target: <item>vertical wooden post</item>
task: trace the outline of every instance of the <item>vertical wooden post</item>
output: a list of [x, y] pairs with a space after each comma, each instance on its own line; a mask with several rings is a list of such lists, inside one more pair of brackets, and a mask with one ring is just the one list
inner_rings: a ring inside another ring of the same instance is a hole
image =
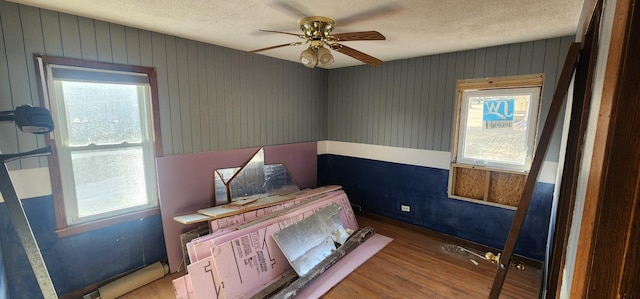
[[541, 289], [546, 298], [560, 298], [560, 284], [562, 280], [566, 254], [566, 246], [569, 235], [576, 197], [576, 193], [584, 146], [591, 103], [592, 88], [599, 43], [601, 12], [602, 14], [602, 1], [597, 0], [587, 31], [582, 39], [583, 45], [580, 55], [581, 59], [577, 63], [574, 82], [574, 92], [569, 131], [566, 148], [566, 152], [557, 205], [551, 216], [544, 273]]

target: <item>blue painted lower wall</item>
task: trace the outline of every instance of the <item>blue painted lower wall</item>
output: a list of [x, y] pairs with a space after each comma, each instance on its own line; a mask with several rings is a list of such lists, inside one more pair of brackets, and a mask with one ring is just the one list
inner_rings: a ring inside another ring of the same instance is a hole
[[[318, 156], [318, 185], [338, 184], [342, 186], [353, 203], [359, 205], [366, 211], [495, 248], [503, 248], [515, 211], [447, 198], [448, 170], [326, 154]], [[167, 258], [160, 215], [149, 217], [59, 239], [55, 232], [55, 220], [52, 196], [46, 196], [23, 200], [23, 204], [58, 294], [62, 295], [120, 274]], [[42, 298], [25, 254], [14, 231], [5, 204], [0, 205], [0, 299], [9, 298]], [[553, 190], [553, 184], [538, 183], [516, 249], [516, 254], [543, 261]], [[411, 205], [411, 213], [400, 212], [401, 204]], [[2, 275], [3, 269], [6, 276], [6, 284]]]
[[[318, 186], [332, 184], [341, 185], [352, 203], [359, 205], [365, 211], [422, 227], [451, 236], [460, 238], [495, 248], [503, 249], [515, 212], [507, 209], [447, 198], [448, 170], [386, 162], [327, 154], [318, 156]], [[554, 188], [554, 184], [538, 183], [515, 249], [516, 254], [540, 261], [544, 260], [546, 239]], [[411, 205], [411, 213], [401, 212], [400, 205]]]
[[[135, 221], [117, 224], [103, 228], [62, 238], [57, 237], [53, 201], [51, 195], [23, 200], [23, 205], [58, 295], [63, 295], [90, 285], [166, 258], [166, 251], [160, 215], [156, 215]], [[3, 267], [6, 273], [9, 298], [42, 298], [40, 291], [25, 254], [13, 227], [5, 204], [0, 204], [0, 234], [4, 259]]]

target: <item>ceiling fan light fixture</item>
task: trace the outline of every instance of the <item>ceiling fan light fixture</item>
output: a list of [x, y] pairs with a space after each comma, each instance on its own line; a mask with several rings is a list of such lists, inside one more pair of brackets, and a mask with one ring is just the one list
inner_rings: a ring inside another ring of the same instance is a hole
[[365, 63], [372, 66], [378, 66], [383, 63], [381, 60], [359, 51], [344, 45], [340, 42], [357, 41], [363, 41], [386, 40], [385, 36], [376, 31], [366, 31], [331, 34], [336, 22], [330, 18], [319, 16], [311, 16], [300, 19], [300, 28], [304, 34], [301, 35], [283, 31], [265, 30], [260, 31], [277, 33], [295, 36], [304, 40], [303, 42], [292, 42], [249, 51], [246, 53], [254, 53], [289, 46], [296, 46], [305, 44], [309, 45], [307, 49], [303, 50], [300, 54], [299, 61], [308, 68], [313, 68], [319, 64], [325, 67], [334, 64], [334, 57], [330, 49]]
[[320, 63], [324, 66], [328, 66], [332, 64], [334, 62], [334, 58], [330, 51], [327, 48], [323, 47], [319, 47], [317, 51], [317, 58]]
[[305, 66], [309, 68], [313, 68], [317, 65], [318, 61], [318, 59], [314, 50], [310, 47], [301, 52], [300, 57], [300, 62]]

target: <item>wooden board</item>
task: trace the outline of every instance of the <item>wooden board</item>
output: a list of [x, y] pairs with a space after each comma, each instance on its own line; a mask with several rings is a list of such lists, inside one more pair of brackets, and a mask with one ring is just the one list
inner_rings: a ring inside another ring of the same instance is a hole
[[217, 206], [199, 210], [197, 212], [213, 219], [234, 215], [242, 212], [242, 208], [238, 206], [234, 207], [229, 207], [225, 205], [221, 206]]
[[277, 204], [293, 200], [302, 197], [311, 197], [320, 195], [324, 193], [341, 189], [341, 186], [332, 185], [322, 187], [308, 190], [299, 191], [289, 195], [279, 196], [279, 195], [260, 198], [244, 205], [229, 204], [198, 210], [198, 213], [211, 217], [213, 219], [235, 215]]
[[512, 174], [508, 173], [492, 172], [491, 175], [489, 184], [487, 201], [513, 206], [517, 206], [519, 202], [522, 191], [524, 187], [524, 183], [526, 179], [526, 175], [522, 174]]
[[485, 189], [486, 189], [485, 185], [487, 172], [488, 171], [469, 168], [454, 168], [455, 174], [454, 190], [454, 195], [473, 199], [482, 200], [484, 199]]
[[320, 196], [325, 193], [341, 189], [342, 186], [332, 185], [316, 188], [303, 190], [284, 196], [266, 196], [261, 198], [257, 197], [251, 197], [240, 202], [243, 203], [238, 205], [239, 201], [224, 205], [197, 210], [197, 213], [177, 216], [173, 217], [174, 220], [183, 224], [191, 224], [209, 221], [217, 219], [236, 215], [274, 205], [301, 198]]
[[451, 166], [454, 173], [452, 180], [452, 184], [449, 196], [453, 198], [494, 205], [509, 208], [514, 207], [518, 205], [527, 175], [526, 173], [509, 171], [497, 170], [485, 168], [471, 167], [459, 164]]
[[190, 214], [186, 215], [176, 216], [172, 219], [183, 224], [191, 224], [195, 223], [204, 222], [214, 219], [213, 217], [212, 217], [197, 213], [193, 213], [195, 214]]

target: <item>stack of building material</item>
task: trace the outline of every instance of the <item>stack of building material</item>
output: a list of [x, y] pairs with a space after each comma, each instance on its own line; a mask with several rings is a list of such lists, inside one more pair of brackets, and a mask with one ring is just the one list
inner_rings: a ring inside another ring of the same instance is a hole
[[276, 202], [272, 205], [264, 205], [256, 209], [245, 207], [238, 209], [236, 213], [225, 212], [224, 216], [217, 216], [210, 220], [211, 234], [193, 240], [186, 245], [191, 263], [187, 267], [188, 274], [173, 281], [176, 297], [180, 299], [221, 298], [250, 298], [282, 277], [291, 274], [293, 270], [271, 235], [283, 228], [303, 220], [322, 208], [336, 203], [340, 208], [339, 217], [345, 229], [354, 231], [359, 228], [346, 194], [337, 186], [329, 186], [295, 193], [290, 200]]

